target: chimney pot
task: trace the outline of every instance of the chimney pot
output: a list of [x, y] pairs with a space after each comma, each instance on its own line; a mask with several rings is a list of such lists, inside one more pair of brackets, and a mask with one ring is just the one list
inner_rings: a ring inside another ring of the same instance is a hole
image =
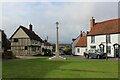
[[29, 30], [32, 31], [32, 24], [29, 25]]
[[76, 39], [72, 39], [73, 43]]
[[89, 32], [90, 31], [87, 31], [87, 35]]
[[44, 41], [47, 42], [46, 38]]
[[82, 33], [84, 32], [81, 31], [80, 35], [82, 38], [83, 34]]

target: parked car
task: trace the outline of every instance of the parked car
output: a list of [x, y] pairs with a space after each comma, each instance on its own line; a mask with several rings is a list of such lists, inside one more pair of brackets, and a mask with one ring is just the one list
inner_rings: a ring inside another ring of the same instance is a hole
[[84, 56], [87, 58], [98, 58], [96, 59], [106, 58], [106, 53], [100, 52], [101, 51], [91, 49], [91, 50], [84, 52]]
[[44, 56], [53, 56], [53, 52], [52, 54], [51, 50], [47, 49], [44, 51]]

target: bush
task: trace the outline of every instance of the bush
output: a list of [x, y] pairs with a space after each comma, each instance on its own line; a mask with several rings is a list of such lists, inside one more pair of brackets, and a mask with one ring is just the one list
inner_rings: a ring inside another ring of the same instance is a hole
[[69, 48], [65, 50], [64, 49], [64, 53], [67, 55], [71, 55], [72, 54], [72, 50], [73, 49]]
[[10, 59], [17, 58], [13, 55], [12, 51], [7, 51], [2, 54], [2, 59]]

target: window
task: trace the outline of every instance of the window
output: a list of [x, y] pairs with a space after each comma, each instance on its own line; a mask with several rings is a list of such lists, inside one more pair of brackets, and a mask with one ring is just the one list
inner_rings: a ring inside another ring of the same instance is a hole
[[35, 41], [35, 44], [37, 44], [37, 41]]
[[36, 48], [34, 47], [32, 47], [32, 51], [36, 51]]
[[25, 50], [27, 50], [27, 46], [25, 46]]
[[44, 50], [46, 49], [42, 48], [42, 52], [44, 52]]
[[15, 37], [14, 42], [18, 42], [18, 39], [16, 38]]
[[106, 35], [106, 42], [110, 43], [111, 41], [111, 39], [110, 35]]
[[38, 52], [40, 50], [38, 46]]
[[77, 50], [78, 54], [80, 51], [79, 47]]
[[107, 53], [111, 54], [111, 46], [107, 46]]
[[91, 43], [95, 43], [95, 36], [91, 36]]
[[2, 47], [2, 43], [0, 41], [0, 50]]
[[34, 40], [30, 41], [33, 43], [31, 44], [34, 44]]
[[91, 49], [96, 49], [96, 46], [91, 46], [90, 45]]

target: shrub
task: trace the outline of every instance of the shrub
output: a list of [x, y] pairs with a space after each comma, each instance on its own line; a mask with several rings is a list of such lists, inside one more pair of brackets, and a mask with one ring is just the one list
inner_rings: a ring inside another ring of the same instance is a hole
[[68, 48], [64, 50], [64, 53], [67, 55], [71, 55], [72, 53], [72, 49], [70, 48]]
[[2, 54], [2, 59], [10, 59], [17, 58], [13, 55], [12, 51], [7, 51]]

